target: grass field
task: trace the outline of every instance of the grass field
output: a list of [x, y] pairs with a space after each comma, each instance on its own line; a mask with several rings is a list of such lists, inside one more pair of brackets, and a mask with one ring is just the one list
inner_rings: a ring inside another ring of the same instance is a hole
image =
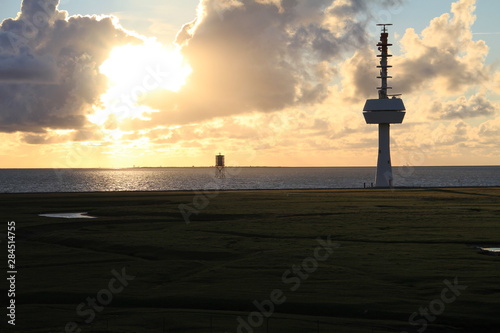
[[[468, 332], [500, 332], [500, 256], [481, 255], [476, 246], [500, 246], [500, 188], [455, 188], [439, 189], [263, 191], [210, 192], [205, 194], [191, 192], [143, 193], [13, 194], [0, 195], [4, 234], [7, 221], [16, 221], [16, 261], [18, 273], [16, 284], [16, 328], [10, 327], [4, 314], [1, 332], [212, 332]], [[99, 218], [82, 220], [39, 217], [40, 213], [61, 213], [86, 212]], [[120, 285], [116, 275], [124, 272], [130, 277]], [[96, 298], [96, 304], [90, 306], [87, 299]], [[1, 292], [7, 294], [5, 282]]]

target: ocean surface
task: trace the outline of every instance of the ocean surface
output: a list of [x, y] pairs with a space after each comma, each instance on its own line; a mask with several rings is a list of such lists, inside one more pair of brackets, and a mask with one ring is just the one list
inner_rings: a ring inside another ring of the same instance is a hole
[[[158, 191], [216, 189], [228, 190], [251, 189], [316, 189], [353, 188], [369, 187], [374, 182], [375, 168], [369, 167], [319, 167], [315, 168], [229, 167], [225, 169], [225, 179], [215, 179], [215, 168], [143, 168], [121, 169], [0, 169], [0, 193], [87, 192], [128, 191]], [[393, 167], [394, 183], [395, 187], [449, 187], [472, 186], [500, 186], [500, 166], [475, 166], [471, 167]]]

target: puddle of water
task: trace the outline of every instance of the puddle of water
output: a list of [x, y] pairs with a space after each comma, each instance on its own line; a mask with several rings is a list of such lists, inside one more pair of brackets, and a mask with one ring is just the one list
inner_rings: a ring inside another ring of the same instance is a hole
[[500, 248], [488, 247], [477, 247], [478, 250], [479, 248], [479, 253], [487, 255], [500, 256]]
[[82, 212], [80, 213], [67, 213], [47, 214], [39, 214], [39, 216], [44, 217], [56, 218], [73, 219], [92, 219], [97, 218], [92, 216], [87, 215], [87, 212]]
[[485, 248], [481, 247], [483, 248], [479, 248], [483, 251], [492, 253], [496, 253], [500, 254], [500, 248]]

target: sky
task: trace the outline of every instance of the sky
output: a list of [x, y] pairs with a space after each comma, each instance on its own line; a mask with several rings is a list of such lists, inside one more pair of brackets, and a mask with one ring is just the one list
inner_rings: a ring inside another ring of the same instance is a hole
[[8, 0], [0, 5], [0, 168], [118, 168], [136, 166], [210, 166], [219, 152], [225, 154], [227, 165], [259, 166], [376, 166], [378, 138], [377, 127], [365, 123], [362, 111], [366, 99], [377, 98], [377, 44], [380, 32], [377, 23], [390, 23], [392, 93], [400, 93], [406, 107], [405, 123], [391, 126], [392, 164], [398, 166], [461, 165], [500, 165], [500, 29], [496, 16], [500, 9], [500, 2], [492, 0], [182, 0]]

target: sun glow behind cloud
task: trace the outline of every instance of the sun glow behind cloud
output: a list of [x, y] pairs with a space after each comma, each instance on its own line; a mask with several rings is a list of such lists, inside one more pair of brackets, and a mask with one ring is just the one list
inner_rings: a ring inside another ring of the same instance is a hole
[[138, 45], [128, 45], [117, 47], [111, 52], [110, 56], [100, 67], [100, 72], [108, 78], [109, 82], [108, 90], [101, 97], [101, 105], [95, 107], [95, 113], [87, 117], [92, 123], [110, 128], [116, 128], [119, 123], [126, 119], [148, 119], [148, 115], [158, 111], [146, 106], [140, 105], [139, 100], [145, 94], [159, 90], [179, 91], [185, 83], [192, 70], [186, 63], [178, 48], [165, 46], [153, 39], [149, 39]]

